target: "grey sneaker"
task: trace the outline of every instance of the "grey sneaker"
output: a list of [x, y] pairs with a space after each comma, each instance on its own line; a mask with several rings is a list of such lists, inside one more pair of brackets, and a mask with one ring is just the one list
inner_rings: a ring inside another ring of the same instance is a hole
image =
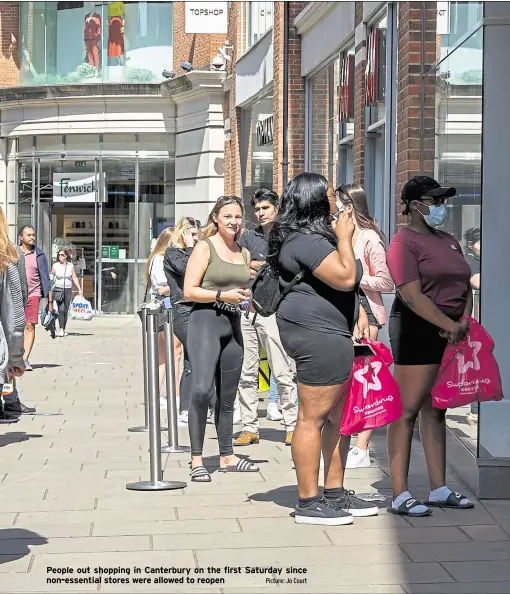
[[33, 369], [29, 361], [27, 360], [24, 361], [25, 367], [25, 371], [33, 371]]
[[379, 510], [378, 506], [371, 502], [366, 501], [356, 496], [354, 491], [344, 489], [342, 497], [332, 500], [328, 500], [330, 504], [336, 508], [348, 513], [355, 517], [368, 517], [377, 515]]
[[323, 498], [317, 502], [305, 507], [296, 506], [295, 513], [295, 523], [300, 524], [310, 524], [332, 526], [345, 525], [353, 523], [353, 515], [333, 506]]

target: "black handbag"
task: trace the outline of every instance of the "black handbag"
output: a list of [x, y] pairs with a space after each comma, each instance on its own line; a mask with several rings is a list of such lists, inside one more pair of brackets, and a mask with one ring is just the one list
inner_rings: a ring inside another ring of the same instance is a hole
[[[65, 289], [62, 287], [56, 287], [55, 284], [56, 280], [55, 282], [54, 280], [53, 285], [51, 290], [52, 294], [52, 299], [58, 304], [62, 303], [64, 299], [64, 295]], [[66, 261], [64, 272], [64, 276], [63, 283], [64, 281], [64, 286], [65, 288], [66, 273], [67, 267], [67, 263]]]

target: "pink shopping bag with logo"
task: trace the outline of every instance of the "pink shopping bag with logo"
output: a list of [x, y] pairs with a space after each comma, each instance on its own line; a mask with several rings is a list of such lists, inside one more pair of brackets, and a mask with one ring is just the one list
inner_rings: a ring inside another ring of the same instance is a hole
[[348, 390], [340, 427], [340, 434], [347, 435], [381, 427], [398, 419], [402, 413], [402, 407], [398, 385], [391, 373], [389, 367], [393, 362], [391, 352], [383, 343], [364, 339], [363, 343], [371, 346], [376, 355], [354, 357], [353, 367], [350, 378], [346, 382]]
[[493, 353], [495, 345], [493, 340], [484, 328], [474, 318], [468, 317], [470, 327], [467, 338], [456, 344], [448, 344], [444, 353], [437, 379], [432, 391], [433, 406], [439, 409], [454, 408], [467, 405], [476, 401], [480, 402], [484, 401], [499, 400], [503, 398], [501, 378], [498, 365]]

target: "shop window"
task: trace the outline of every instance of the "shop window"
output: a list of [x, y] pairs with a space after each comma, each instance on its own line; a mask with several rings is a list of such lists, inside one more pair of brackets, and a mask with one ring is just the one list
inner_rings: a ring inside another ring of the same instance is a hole
[[241, 175], [243, 191], [243, 199], [248, 219], [252, 218], [250, 200], [254, 190], [260, 188], [272, 189], [273, 185], [273, 155], [274, 147], [273, 143], [274, 129], [273, 98], [272, 94], [267, 96], [250, 106], [242, 110], [241, 115]]
[[385, 16], [377, 25], [372, 28], [368, 36], [367, 43], [366, 87], [365, 92], [365, 106], [374, 108], [374, 112], [370, 118], [372, 123], [384, 117], [386, 94], [386, 66], [387, 54], [386, 49], [387, 17]]
[[256, 43], [273, 25], [273, 16], [274, 2], [261, 2], [255, 1], [253, 2], [248, 2], [248, 13], [247, 17], [248, 23], [248, 47], [250, 47]]
[[308, 106], [307, 114], [308, 118], [307, 127], [308, 170], [324, 175], [333, 185], [336, 181], [337, 165], [338, 109], [339, 61], [335, 60], [309, 79], [307, 96]]
[[[436, 13], [436, 32], [438, 36], [437, 52], [437, 62], [445, 57], [460, 43], [463, 38], [476, 30], [483, 17], [483, 2], [437, 2]], [[479, 42], [479, 38], [475, 35], [462, 42], [463, 48], [482, 49], [476, 46]]]
[[162, 80], [162, 71], [171, 67], [173, 59], [172, 45], [173, 27], [172, 2], [22, 2], [20, 9], [20, 84], [25, 85], [117, 82], [140, 83], [155, 83]]
[[338, 174], [337, 172], [338, 183], [352, 183], [354, 179], [354, 151], [353, 147], [354, 135], [354, 104], [355, 82], [355, 53], [354, 46], [340, 56], [339, 70], [338, 99], [339, 103], [338, 112], [339, 141], [338, 146]]

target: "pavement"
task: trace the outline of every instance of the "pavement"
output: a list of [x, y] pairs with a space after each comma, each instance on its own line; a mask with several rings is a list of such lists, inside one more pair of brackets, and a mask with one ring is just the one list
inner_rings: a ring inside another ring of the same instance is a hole
[[[237, 450], [259, 464], [262, 472], [246, 475], [213, 473], [211, 484], [189, 483], [188, 454], [163, 454], [164, 479], [188, 481], [186, 489], [158, 492], [126, 491], [126, 483], [149, 478], [148, 434], [127, 432], [128, 427], [144, 423], [139, 320], [128, 318], [99, 318], [89, 322], [71, 322], [69, 338], [53, 340], [39, 328], [32, 360], [35, 369], [19, 382], [23, 402], [37, 405], [39, 412], [56, 412], [62, 415], [23, 417], [18, 424], [0, 427], [0, 592], [205, 592], [428, 593], [510, 593], [510, 502], [478, 502], [474, 511], [435, 510], [432, 517], [409, 519], [386, 514], [385, 508], [391, 491], [383, 431], [376, 434], [372, 447], [374, 462], [370, 468], [349, 471], [346, 486], [378, 501], [382, 511], [377, 517], [356, 519], [354, 525], [328, 528], [295, 524], [291, 514], [297, 495], [290, 448], [283, 446], [284, 432], [280, 424], [261, 419], [261, 443]], [[424, 458], [415, 439], [410, 479], [412, 493], [420, 499], [428, 494]], [[218, 460], [214, 428], [208, 425], [205, 446], [208, 466], [216, 469]], [[474, 495], [449, 471], [449, 485], [474, 499]], [[187, 429], [180, 429], [181, 443], [188, 443]]]

